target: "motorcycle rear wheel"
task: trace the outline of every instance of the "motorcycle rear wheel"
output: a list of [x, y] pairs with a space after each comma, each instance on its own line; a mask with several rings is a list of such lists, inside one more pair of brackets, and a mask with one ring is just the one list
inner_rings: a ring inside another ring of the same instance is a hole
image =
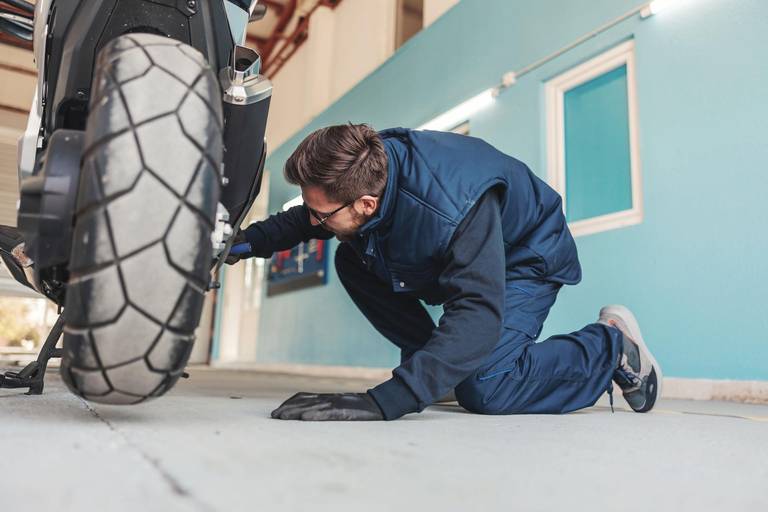
[[221, 95], [216, 78], [202, 54], [184, 43], [152, 34], [128, 34], [115, 39], [102, 49], [96, 62], [86, 134], [65, 305], [64, 351], [60, 373], [70, 390], [90, 401], [113, 404], [134, 404], [163, 394], [175, 384], [188, 362], [201, 312], [212, 259], [211, 237], [220, 190], [220, 174], [223, 149]]

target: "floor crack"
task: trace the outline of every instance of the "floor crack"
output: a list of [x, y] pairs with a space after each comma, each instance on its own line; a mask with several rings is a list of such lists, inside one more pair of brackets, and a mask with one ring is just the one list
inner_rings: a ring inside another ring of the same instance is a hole
[[93, 406], [83, 399], [78, 397], [92, 415], [123, 440], [128, 446], [139, 454], [142, 459], [152, 466], [175, 495], [189, 500], [197, 508], [202, 511], [209, 512], [216, 510], [197, 497], [171, 474], [164, 468], [158, 459], [145, 452], [142, 448], [132, 441], [121, 431], [107, 419], [100, 415]]

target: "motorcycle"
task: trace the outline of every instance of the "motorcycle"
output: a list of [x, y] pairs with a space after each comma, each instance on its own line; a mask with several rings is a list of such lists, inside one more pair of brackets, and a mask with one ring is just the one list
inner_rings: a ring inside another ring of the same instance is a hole
[[[272, 89], [271, 82], [260, 73], [260, 54], [245, 44], [248, 23], [262, 19], [267, 9], [254, 0], [38, 0], [34, 6], [22, 0], [0, 1], [0, 31], [32, 42], [38, 79], [27, 127], [19, 143], [20, 197], [16, 227], [0, 226], [0, 256], [14, 279], [59, 305], [61, 314], [36, 361], [20, 371], [0, 375], [0, 387], [28, 387], [31, 394], [41, 393], [48, 358], [61, 356], [60, 376], [72, 392], [92, 402], [132, 405], [165, 394], [184, 374], [207, 291], [218, 286], [213, 278], [228, 255], [240, 225], [260, 190], [266, 150], [264, 137]], [[63, 332], [63, 349], [55, 348]]]

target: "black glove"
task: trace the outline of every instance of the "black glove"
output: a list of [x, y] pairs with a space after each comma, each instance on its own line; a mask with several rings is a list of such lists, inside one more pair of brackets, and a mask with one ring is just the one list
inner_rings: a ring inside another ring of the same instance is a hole
[[[248, 253], [234, 254], [230, 253], [225, 260], [225, 263], [232, 265], [238, 262], [242, 259], [250, 257], [250, 250]], [[233, 249], [240, 244], [247, 243], [247, 239], [246, 238], [243, 230], [239, 230], [235, 237], [231, 247]]]
[[287, 400], [278, 408], [271, 413], [271, 417], [276, 419], [314, 421], [361, 421], [384, 420], [383, 413], [372, 397], [366, 393], [334, 393], [318, 394], [301, 392], [296, 394]]

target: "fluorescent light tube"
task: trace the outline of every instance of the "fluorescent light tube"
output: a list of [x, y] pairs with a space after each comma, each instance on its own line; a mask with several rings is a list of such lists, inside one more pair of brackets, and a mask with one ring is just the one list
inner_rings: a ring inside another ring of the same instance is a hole
[[300, 194], [294, 198], [288, 201], [282, 205], [283, 212], [284, 211], [285, 211], [291, 208], [291, 207], [300, 205], [304, 204], [303, 198]]
[[671, 5], [677, 2], [677, 0], [652, 0], [646, 7], [641, 10], [641, 17], [644, 18], [654, 15], [667, 8]]
[[494, 88], [490, 88], [451, 109], [417, 128], [420, 130], [449, 130], [470, 119], [471, 116], [494, 102]]

